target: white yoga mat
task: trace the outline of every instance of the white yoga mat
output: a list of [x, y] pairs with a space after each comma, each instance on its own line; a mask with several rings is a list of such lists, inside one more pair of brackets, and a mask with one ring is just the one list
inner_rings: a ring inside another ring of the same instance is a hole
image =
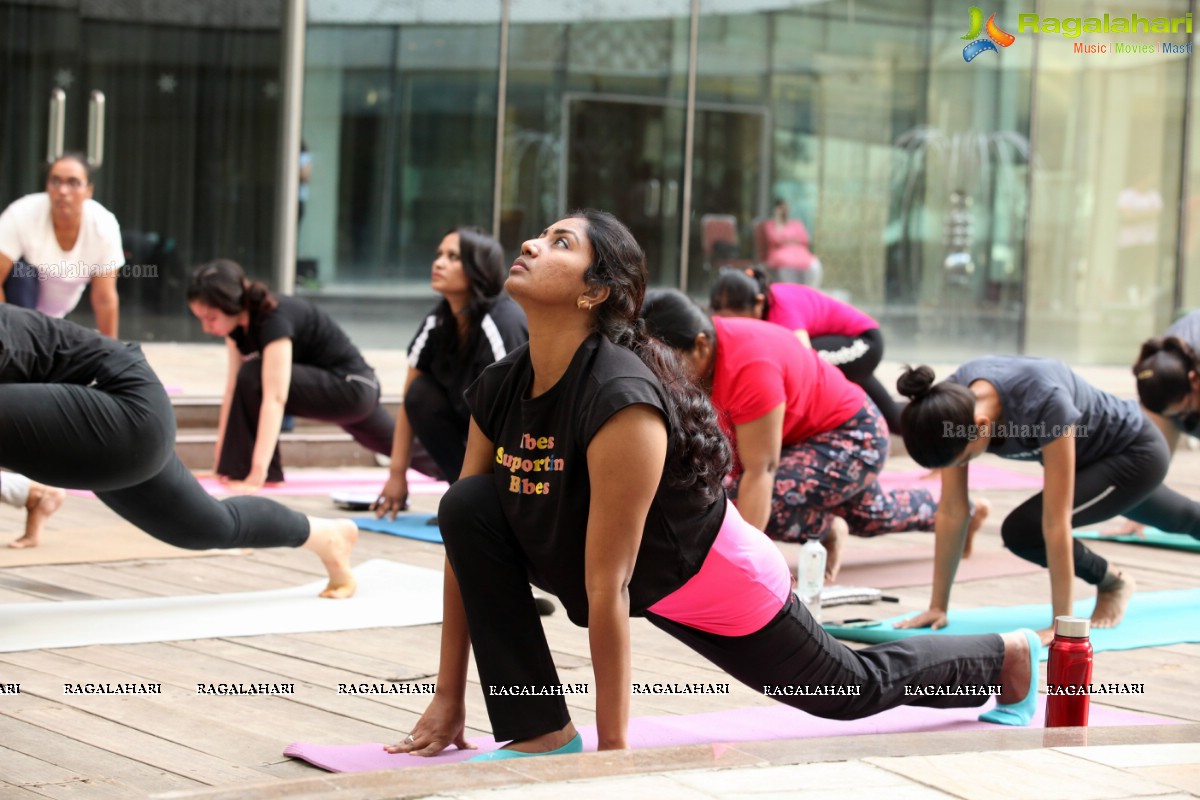
[[442, 572], [379, 559], [374, 559], [353, 568], [359, 586], [353, 598], [337, 600], [318, 597], [327, 580], [290, 588], [253, 592], [131, 599], [0, 604], [0, 652], [110, 644], [123, 644], [256, 635], [406, 626], [437, 623], [442, 620]]

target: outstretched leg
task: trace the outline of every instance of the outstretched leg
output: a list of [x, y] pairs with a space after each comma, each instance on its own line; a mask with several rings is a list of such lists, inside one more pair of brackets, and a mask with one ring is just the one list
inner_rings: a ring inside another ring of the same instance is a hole
[[125, 519], [157, 539], [184, 549], [218, 549], [304, 546], [319, 556], [329, 575], [329, 583], [321, 596], [339, 598], [351, 596], [356, 587], [350, 571], [350, 554], [357, 537], [357, 529], [351, 520], [310, 518], [269, 499], [255, 496], [238, 496], [219, 501], [209, 495], [173, 454], [165, 468], [150, 480], [126, 489], [96, 493], [98, 498]]
[[[745, 636], [729, 637], [700, 630], [648, 613], [648, 620], [751, 688], [769, 694], [784, 703], [820, 717], [845, 720], [866, 717], [900, 705], [952, 708], [981, 706], [996, 692], [1013, 702], [1025, 696], [1014, 661], [1005, 675], [1006, 652], [1017, 645], [997, 635], [957, 636], [934, 635], [911, 637], [855, 651], [836, 640], [818, 624], [793, 594], [781, 611], [760, 630]], [[1006, 678], [1015, 685], [1008, 688]]]

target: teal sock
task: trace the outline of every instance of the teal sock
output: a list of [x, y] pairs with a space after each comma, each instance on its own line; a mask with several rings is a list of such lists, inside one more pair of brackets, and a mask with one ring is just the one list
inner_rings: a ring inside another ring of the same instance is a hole
[[978, 719], [982, 721], [1015, 726], [1027, 726], [1032, 722], [1037, 706], [1041, 644], [1040, 638], [1036, 632], [1026, 628], [1021, 630], [1028, 640], [1030, 651], [1031, 671], [1030, 686], [1025, 698], [1014, 704], [998, 704], [995, 708], [980, 715]]
[[516, 758], [559, 755], [583, 752], [582, 735], [577, 733], [571, 740], [561, 747], [550, 751], [531, 753], [500, 749], [481, 754], [468, 759], [469, 762], [492, 761]]

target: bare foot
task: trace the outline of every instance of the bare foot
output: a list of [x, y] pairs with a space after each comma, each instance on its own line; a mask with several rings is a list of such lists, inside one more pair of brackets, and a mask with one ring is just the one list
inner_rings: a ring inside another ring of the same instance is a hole
[[848, 523], [841, 517], [833, 516], [829, 530], [823, 542], [827, 555], [825, 574], [825, 584], [832, 584], [836, 579], [840, 570], [841, 551], [849, 532]]
[[1122, 520], [1110, 527], [1101, 529], [1100, 534], [1103, 536], [1118, 536], [1135, 535], [1141, 538], [1145, 538], [1145, 525], [1126, 519]]
[[63, 489], [31, 482], [28, 497], [25, 505], [27, 512], [24, 536], [8, 544], [9, 548], [22, 549], [37, 547], [40, 542], [40, 536], [47, 520], [62, 506], [66, 495]]
[[983, 498], [974, 498], [975, 510], [969, 521], [968, 525], [966, 541], [963, 549], [962, 558], [969, 558], [973, 550], [973, 544], [975, 536], [986, 520], [990, 513], [991, 507], [990, 501]]
[[304, 546], [319, 556], [329, 575], [328, 586], [320, 593], [321, 597], [338, 599], [347, 598], [353, 595], [356, 589], [356, 583], [350, 567], [350, 555], [358, 537], [358, 528], [351, 519], [330, 519], [309, 517], [310, 535]]
[[1128, 604], [1136, 589], [1136, 583], [1133, 577], [1110, 567], [1109, 572], [1098, 588], [1096, 604], [1090, 621], [1093, 628], [1113, 628], [1121, 622]]
[[1031, 657], [1029, 641], [1021, 631], [1001, 634], [1005, 650], [999, 678], [1002, 689], [997, 698], [998, 702], [1004, 704], [1018, 703], [1027, 696], [1031, 682]]

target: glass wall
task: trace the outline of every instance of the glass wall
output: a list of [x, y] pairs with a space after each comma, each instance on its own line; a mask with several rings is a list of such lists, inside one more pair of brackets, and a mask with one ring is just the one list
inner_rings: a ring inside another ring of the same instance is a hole
[[339, 4], [312, 3], [306, 43], [306, 67], [302, 137], [311, 163], [298, 243], [298, 286], [311, 288], [369, 286], [389, 293], [427, 285], [430, 265], [438, 242], [447, 230], [464, 224], [492, 229], [498, 95], [499, 3], [472, 4], [471, 15], [455, 9], [427, 9], [430, 13], [407, 13], [349, 25]]
[[[713, 272], [704, 239], [705, 217], [718, 212], [714, 198], [736, 217], [739, 257], [762, 263], [760, 229], [777, 197], [810, 232], [811, 248], [823, 264], [822, 289], [839, 294], [876, 316], [887, 329], [892, 352], [916, 348], [929, 360], [972, 346], [1015, 351], [1019, 338], [1028, 120], [1021, 112], [1029, 81], [1029, 52], [1008, 52], [967, 65], [961, 53], [968, 18], [959, 4], [844, 1], [796, 5], [749, 13], [721, 13], [731, 3], [707, 0], [702, 5], [698, 60], [698, 102], [729, 103], [743, 119], [755, 114], [768, 128], [760, 143], [749, 136], [733, 144], [744, 158], [717, 175], [698, 134], [695, 160], [697, 203], [692, 212], [697, 234], [692, 266], [700, 278], [693, 288], [701, 295]], [[966, 241], [951, 242], [950, 229], [965, 215]]]
[[[1184, 44], [1192, 38], [1182, 33], [1087, 33], [1073, 40], [1053, 33], [1028, 38], [1036, 50], [1037, 64], [1032, 112], [1035, 118], [1036, 152], [1033, 189], [1026, 351], [1086, 363], [1129, 363], [1135, 358], [1140, 341], [1161, 331], [1170, 322], [1175, 300], [1178, 220], [1181, 186], [1187, 56], [1152, 51], [1163, 40]], [[1038, 6], [1043, 15], [1073, 17], [1095, 15], [1095, 4], [1078, 0], [1049, 0]], [[1137, 5], [1138, 14], [1147, 17], [1182, 17], [1190, 10], [1187, 0], [1161, 0]], [[1097, 46], [1150, 45], [1151, 53], [1075, 54], [1074, 42]]]
[[[805, 225], [825, 270], [821, 287], [858, 305], [882, 322], [892, 358], [954, 361], [984, 352], [1048, 354], [1080, 363], [1125, 363], [1135, 342], [1166, 325], [1177, 305], [1200, 306], [1200, 279], [1182, 275], [1176, 257], [1182, 184], [1200, 186], [1200, 157], [1183, 176], [1188, 54], [1088, 55], [1076, 46], [1184, 42], [1187, 36], [1152, 33], [1064, 35], [1019, 29], [1019, 17], [1032, 11], [1026, 0], [1002, 0], [987, 10], [1013, 41], [988, 48], [959, 0], [760, 0], [701, 0], [693, 44], [690, 0], [637, 5], [617, 0], [510, 0], [505, 79], [501, 85], [501, 0], [427, 0], [370, 6], [310, 0], [303, 134], [312, 163], [299, 244], [301, 281], [328, 295], [430, 297], [426, 280], [430, 254], [443, 231], [458, 223], [493, 227], [510, 253], [555, 217], [581, 205], [608, 208], [629, 224], [647, 251], [654, 284], [681, 286], [703, 299], [719, 266], [762, 264], [762, 230], [776, 197]], [[1089, 0], [1046, 0], [1035, 9], [1043, 18], [1104, 14]], [[1137, 7], [1139, 16], [1180, 17], [1190, 0], [1149, 0]], [[696, 92], [689, 108], [687, 89], [694, 44]], [[496, 164], [497, 122], [503, 138]]]
[[654, 284], [675, 285], [678, 280], [690, 4], [685, 0], [666, 0], [631, 11], [628, 4], [602, 0], [569, 0], [552, 4], [539, 0], [513, 0], [511, 5], [500, 232], [504, 247], [514, 253], [518, 244], [573, 208], [592, 207], [607, 209], [629, 224], [646, 251]]

